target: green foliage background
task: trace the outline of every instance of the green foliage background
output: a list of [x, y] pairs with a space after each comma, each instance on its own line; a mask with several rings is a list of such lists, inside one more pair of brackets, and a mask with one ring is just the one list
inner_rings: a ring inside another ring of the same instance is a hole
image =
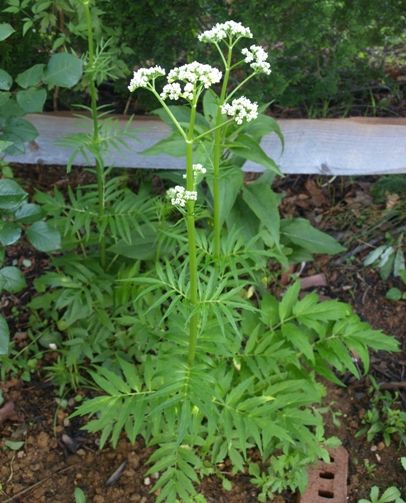
[[[156, 63], [168, 68], [188, 60], [202, 58], [207, 47], [197, 42], [196, 34], [217, 22], [233, 19], [251, 27], [256, 41], [269, 49], [273, 72], [271, 79], [253, 83], [249, 91], [258, 99], [273, 100], [282, 107], [300, 107], [310, 115], [331, 113], [345, 114], [357, 102], [369, 101], [371, 89], [384, 85], [398, 93], [396, 85], [384, 71], [384, 59], [394, 47], [405, 47], [406, 19], [406, 0], [256, 0], [249, 2], [245, 0], [168, 0], [162, 3], [151, 0], [99, 0], [96, 5], [102, 12], [102, 21], [108, 35], [113, 35], [119, 48], [124, 43], [135, 52], [121, 55], [130, 72], [131, 68]], [[13, 74], [19, 73], [22, 62], [26, 67], [45, 58], [43, 47], [44, 37], [29, 31], [24, 37], [14, 38], [0, 53], [0, 64]], [[21, 35], [24, 13], [4, 13], [4, 17]], [[140, 94], [137, 104], [139, 109], [151, 109], [157, 105], [145, 95]], [[124, 101], [129, 96], [123, 78], [113, 89]], [[75, 50], [79, 50], [84, 40], [75, 39]], [[57, 8], [58, 2], [54, 0], [49, 8]]]

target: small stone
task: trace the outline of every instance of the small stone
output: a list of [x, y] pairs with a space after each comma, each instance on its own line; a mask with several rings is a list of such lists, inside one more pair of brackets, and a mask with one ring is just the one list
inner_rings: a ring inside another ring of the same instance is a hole
[[75, 454], [68, 456], [66, 461], [67, 465], [71, 466], [72, 465], [78, 464], [82, 462], [81, 458], [76, 454]]
[[26, 455], [27, 454], [23, 451], [18, 451], [17, 454], [17, 458], [20, 459], [24, 458]]
[[128, 468], [124, 472], [124, 476], [129, 478], [131, 479], [135, 478], [136, 474], [136, 471]]
[[144, 485], [148, 486], [151, 485], [151, 481], [150, 477], [146, 477], [144, 480]]
[[69, 427], [71, 423], [70, 424], [70, 420], [67, 418], [66, 417], [63, 421], [63, 426], [67, 428], [68, 427]]
[[383, 443], [382, 441], [378, 443], [378, 447], [377, 445], [379, 451], [380, 451], [384, 450], [386, 446], [384, 442]]
[[49, 436], [47, 433], [43, 432], [41, 432], [37, 437], [37, 444], [40, 449], [47, 449], [49, 444]]
[[372, 453], [373, 452], [376, 452], [378, 448], [377, 447], [376, 445], [372, 445], [370, 449]]
[[86, 455], [86, 453], [84, 449], [78, 449], [77, 452], [78, 455], [82, 457]]
[[61, 410], [58, 410], [57, 414], [57, 418], [59, 422], [63, 423], [64, 420], [66, 416], [67, 415], [65, 411], [60, 409]]
[[128, 456], [128, 462], [131, 467], [131, 468], [136, 469], [140, 464], [140, 460], [138, 455], [134, 452], [130, 452]]

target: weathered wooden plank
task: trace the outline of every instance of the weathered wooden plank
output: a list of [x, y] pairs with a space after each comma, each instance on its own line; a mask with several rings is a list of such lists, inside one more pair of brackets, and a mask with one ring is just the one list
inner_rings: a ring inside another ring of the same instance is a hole
[[[406, 119], [363, 118], [315, 120], [289, 119], [278, 120], [285, 137], [285, 148], [282, 153], [279, 141], [275, 135], [266, 136], [262, 142], [262, 147], [279, 165], [283, 173], [292, 174], [354, 175], [365, 175], [399, 173], [406, 173]], [[33, 164], [65, 165], [71, 153], [68, 148], [57, 146], [56, 142], [67, 134], [78, 133], [80, 127], [78, 119], [69, 114], [44, 113], [27, 116], [35, 125], [39, 131], [39, 136], [34, 143], [28, 147], [25, 154], [5, 158], [10, 162]], [[107, 153], [107, 164], [117, 167], [132, 168], [183, 169], [185, 160], [166, 155], [154, 156], [144, 156], [140, 152], [166, 136], [169, 130], [168, 126], [155, 118], [136, 117], [132, 124], [137, 140], [129, 140], [129, 148]], [[246, 162], [243, 170], [258, 172], [263, 170], [260, 166], [251, 162]], [[87, 165], [86, 159], [78, 157], [74, 165]]]

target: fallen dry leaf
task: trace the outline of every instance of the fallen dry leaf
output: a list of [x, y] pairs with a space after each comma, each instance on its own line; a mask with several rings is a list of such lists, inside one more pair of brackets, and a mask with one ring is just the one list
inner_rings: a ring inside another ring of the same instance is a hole
[[326, 204], [327, 204], [327, 200], [322, 190], [313, 179], [309, 178], [305, 183], [306, 190], [308, 191], [315, 206], [318, 207], [322, 206]]
[[8, 420], [15, 420], [17, 419], [17, 415], [15, 409], [14, 402], [10, 401], [3, 405], [0, 409], [0, 425], [4, 422]]
[[325, 274], [321, 273], [320, 274], [316, 274], [311, 276], [305, 277], [301, 279], [301, 289], [304, 290], [315, 287], [320, 287], [327, 286], [327, 282]]

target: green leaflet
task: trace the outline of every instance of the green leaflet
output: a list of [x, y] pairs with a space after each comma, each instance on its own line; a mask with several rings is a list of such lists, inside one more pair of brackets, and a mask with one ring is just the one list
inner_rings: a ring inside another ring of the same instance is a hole
[[9, 350], [10, 334], [8, 325], [4, 317], [0, 315], [0, 356], [7, 355]]
[[42, 80], [49, 86], [56, 86], [70, 88], [77, 84], [81, 77], [83, 70], [83, 65], [82, 60], [73, 54], [65, 53], [59, 53], [52, 55], [46, 68]]
[[280, 237], [280, 220], [279, 211], [280, 197], [275, 194], [270, 187], [264, 184], [253, 185], [243, 189], [243, 198], [245, 202], [255, 214], [261, 223], [269, 232], [273, 240], [275, 246], [279, 247]]
[[293, 243], [302, 247], [312, 253], [317, 253], [336, 254], [346, 250], [335, 239], [327, 234], [320, 231], [312, 226], [308, 220], [297, 218], [295, 219], [285, 219], [281, 221], [281, 233], [284, 238], [287, 239]]
[[31, 243], [34, 247], [41, 251], [48, 252], [56, 250], [61, 247], [61, 237], [59, 231], [53, 228], [47, 223], [43, 221], [39, 221], [31, 225], [26, 231], [27, 237]]

